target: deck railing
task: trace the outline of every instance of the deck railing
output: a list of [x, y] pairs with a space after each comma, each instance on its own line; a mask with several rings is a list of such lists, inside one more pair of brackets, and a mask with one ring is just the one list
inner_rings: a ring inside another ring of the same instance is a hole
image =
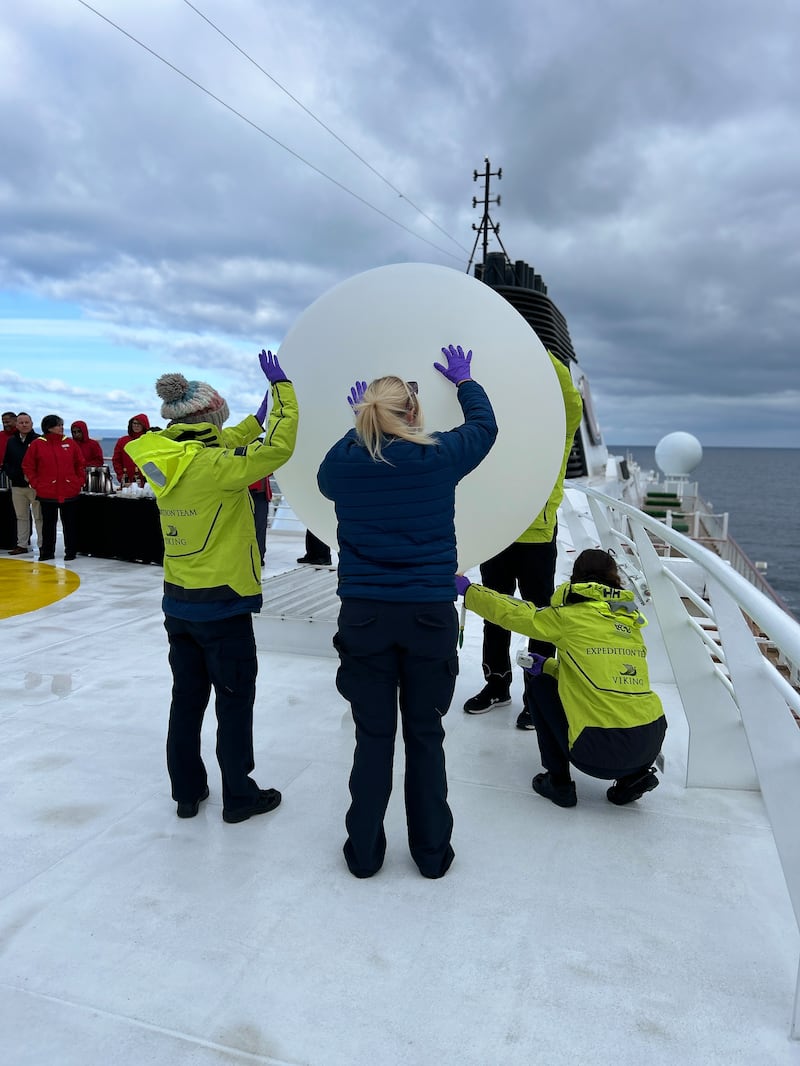
[[[794, 716], [800, 714], [800, 697], [796, 689], [800, 664], [800, 624], [713, 552], [638, 509], [587, 486], [569, 483], [562, 507], [562, 518], [567, 522], [575, 550], [599, 546], [613, 550], [632, 588], [643, 602], [652, 602], [690, 730], [686, 787], [757, 788], [762, 792], [795, 915], [800, 927], [800, 834], [797, 828], [797, 813], [800, 809], [800, 730]], [[791, 1033], [800, 1040], [800, 972], [799, 968]]]

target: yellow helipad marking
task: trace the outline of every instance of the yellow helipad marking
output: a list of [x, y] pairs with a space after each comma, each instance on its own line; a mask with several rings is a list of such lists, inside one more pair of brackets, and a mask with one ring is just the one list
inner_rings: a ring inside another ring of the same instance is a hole
[[0, 619], [35, 611], [69, 595], [79, 587], [80, 580], [77, 574], [64, 567], [15, 559], [0, 558]]

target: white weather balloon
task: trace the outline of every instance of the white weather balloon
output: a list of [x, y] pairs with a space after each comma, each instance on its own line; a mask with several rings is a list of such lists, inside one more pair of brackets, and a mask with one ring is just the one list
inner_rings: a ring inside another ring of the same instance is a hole
[[463, 571], [490, 557], [515, 540], [529, 526], [546, 501], [559, 473], [565, 442], [565, 414], [559, 383], [546, 352], [533, 330], [509, 303], [484, 283], [458, 271], [428, 264], [396, 264], [361, 273], [332, 288], [302, 313], [280, 346], [280, 363], [295, 385], [300, 409], [298, 440], [293, 458], [277, 472], [277, 481], [298, 518], [324, 542], [336, 544], [336, 519], [333, 504], [320, 494], [316, 480], [318, 466], [332, 444], [353, 427], [353, 415], [346, 399], [353, 382], [393, 374], [418, 382], [425, 427], [429, 432], [448, 430], [464, 423], [455, 387], [433, 368], [434, 361], [444, 362], [440, 348], [453, 343], [473, 350], [472, 371], [491, 399], [499, 427], [498, 439], [486, 459], [458, 485], [456, 496], [456, 526], [459, 566]]

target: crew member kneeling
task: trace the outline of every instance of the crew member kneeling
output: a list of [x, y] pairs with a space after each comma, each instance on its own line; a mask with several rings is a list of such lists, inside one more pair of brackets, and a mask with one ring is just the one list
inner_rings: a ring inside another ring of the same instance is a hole
[[455, 583], [468, 608], [502, 627], [555, 645], [558, 655], [553, 659], [531, 653], [532, 664], [526, 671], [535, 680], [537, 700], [532, 712], [544, 770], [533, 778], [533, 790], [564, 808], [577, 804], [576, 789], [570, 775], [570, 764], [592, 777], [616, 780], [607, 792], [607, 799], [618, 806], [633, 802], [659, 784], [652, 764], [660, 753], [667, 725], [659, 698], [650, 687], [642, 628], [648, 622], [633, 604], [633, 593], [622, 588], [616, 563], [608, 552], [591, 548], [577, 556], [571, 580], [555, 590], [549, 607], [541, 608], [497, 593], [458, 575]]

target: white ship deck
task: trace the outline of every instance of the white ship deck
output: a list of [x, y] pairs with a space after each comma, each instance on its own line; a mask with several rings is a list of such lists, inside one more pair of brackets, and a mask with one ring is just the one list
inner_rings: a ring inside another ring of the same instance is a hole
[[[334, 688], [335, 658], [272, 651], [265, 638], [275, 624], [259, 617], [260, 670], [255, 727], [257, 780], [284, 792], [278, 811], [236, 826], [222, 823], [212, 710], [203, 736], [212, 796], [194, 820], [177, 820], [163, 761], [170, 678], [160, 611], [161, 569], [79, 557], [79, 590], [45, 609], [1, 621], [4, 695], [0, 717], [4, 858], [0, 874], [0, 1059], [7, 1066], [215, 1066], [240, 1062], [317, 1066], [583, 1066], [781, 1066], [800, 1063], [800, 1043], [789, 1040], [798, 955], [798, 932], [760, 793], [683, 788], [688, 728], [653, 624], [650, 669], [670, 720], [663, 785], [632, 808], [616, 809], [604, 799], [605, 783], [577, 775], [579, 807], [562, 811], [531, 793], [530, 779], [540, 769], [535, 734], [515, 730], [521, 683], [512, 706], [474, 717], [462, 714], [462, 701], [480, 688], [480, 619], [469, 616], [446, 743], [456, 858], [449, 875], [436, 883], [420, 878], [406, 850], [400, 751], [387, 823], [388, 853], [381, 873], [362, 882], [348, 874], [341, 853], [353, 735], [349, 710]], [[268, 572], [289, 570], [303, 548], [299, 537], [276, 534], [268, 542]]]

